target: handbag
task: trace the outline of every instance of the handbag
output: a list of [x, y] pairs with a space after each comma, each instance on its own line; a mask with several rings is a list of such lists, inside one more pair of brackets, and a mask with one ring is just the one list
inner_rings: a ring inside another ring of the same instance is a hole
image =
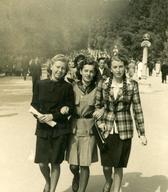
[[97, 144], [101, 152], [105, 152], [107, 149], [107, 145], [106, 140], [104, 136], [102, 131], [101, 130], [98, 126], [96, 122], [95, 122], [92, 128], [93, 133], [96, 139]]

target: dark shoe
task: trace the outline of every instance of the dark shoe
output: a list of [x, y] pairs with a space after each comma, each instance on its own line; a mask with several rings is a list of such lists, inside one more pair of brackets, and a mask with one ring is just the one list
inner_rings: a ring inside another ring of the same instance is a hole
[[110, 192], [112, 184], [112, 178], [110, 182], [106, 182], [103, 188], [103, 192]]
[[72, 183], [72, 188], [73, 192], [77, 192], [79, 187], [79, 176], [74, 176]]

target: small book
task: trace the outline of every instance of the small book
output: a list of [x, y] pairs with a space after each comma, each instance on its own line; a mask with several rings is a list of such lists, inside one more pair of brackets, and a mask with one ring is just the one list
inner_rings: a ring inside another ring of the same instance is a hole
[[[37, 119], [41, 116], [43, 115], [43, 114], [39, 112], [32, 106], [31, 106], [29, 110], [30, 113], [34, 115]], [[45, 123], [52, 127], [54, 127], [57, 123], [55, 121], [51, 120], [52, 121], [48, 121]]]
[[95, 136], [97, 144], [99, 148], [102, 152], [105, 151], [106, 151], [107, 147], [106, 140], [103, 133], [99, 127], [98, 128], [96, 121], [92, 128], [93, 133]]

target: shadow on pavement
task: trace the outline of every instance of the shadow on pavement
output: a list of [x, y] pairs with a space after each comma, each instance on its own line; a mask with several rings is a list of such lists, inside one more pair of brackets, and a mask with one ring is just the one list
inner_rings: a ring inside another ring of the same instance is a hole
[[8, 117], [18, 115], [18, 113], [12, 113], [8, 114], [0, 115], [0, 117]]
[[[156, 175], [149, 177], [143, 177], [141, 172], [134, 172], [132, 173], [128, 173], [124, 174], [123, 182], [122, 187], [122, 192], [156, 192], [154, 191], [161, 192], [167, 192], [168, 188], [168, 179], [166, 176], [162, 175]], [[87, 192], [91, 192], [95, 191], [98, 192], [102, 192], [102, 189], [105, 181], [104, 176], [100, 175], [102, 176], [91, 176], [89, 180], [89, 183], [87, 188]], [[72, 192], [72, 190], [70, 186], [68, 189], [63, 192]]]
[[168, 188], [168, 178], [166, 176], [162, 175], [156, 175], [149, 177], [143, 177], [142, 174], [143, 173], [137, 172], [133, 173], [126, 173], [124, 176], [123, 183], [122, 192], [156, 192], [154, 191], [163, 192], [167, 192]]

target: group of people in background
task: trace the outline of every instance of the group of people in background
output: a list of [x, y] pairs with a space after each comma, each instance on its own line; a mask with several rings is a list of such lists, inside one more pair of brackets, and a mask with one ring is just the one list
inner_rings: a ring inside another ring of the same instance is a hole
[[[49, 73], [51, 63], [51, 59], [49, 58], [45, 58], [39, 57], [37, 56], [32, 58], [27, 56], [28, 55], [25, 55], [21, 56], [4, 56], [4, 58], [0, 58], [0, 76], [21, 76], [25, 81], [27, 77], [28, 76], [32, 76], [32, 79], [33, 83], [42, 76], [42, 69], [47, 67], [48, 69], [48, 78], [50, 71]], [[154, 71], [155, 71], [156, 77], [161, 75], [161, 82], [166, 84], [168, 72], [168, 64], [164, 61], [159, 60], [159, 59], [155, 61], [149, 58], [148, 61], [147, 66], [148, 72], [147, 76], [153, 76]], [[69, 64], [69, 72], [68, 70], [67, 78], [72, 78], [70, 77], [74, 75], [74, 69], [72, 68], [76, 68], [78, 60], [79, 60], [85, 55], [89, 55], [89, 54], [88, 50], [83, 50], [79, 51], [75, 51], [70, 54], [68, 56], [70, 60]], [[136, 80], [141, 80], [142, 76], [142, 71], [143, 65], [142, 61], [138, 60], [130, 59], [130, 65], [127, 67], [130, 68], [130, 75]], [[103, 62], [101, 58], [104, 58], [106, 65], [109, 70], [110, 67], [109, 63], [111, 59], [111, 56], [105, 52], [100, 52], [95, 55], [94, 54], [94, 58], [99, 64], [99, 59], [101, 60], [100, 63]], [[102, 66], [103, 69], [104, 68], [103, 64], [101, 67], [100, 65], [100, 71]], [[72, 77], [74, 79], [75, 77], [76, 76]]]
[[[135, 66], [133, 61], [129, 61], [120, 51], [110, 59], [102, 57], [96, 59], [90, 56], [81, 54], [69, 61], [67, 57], [61, 54], [55, 56], [48, 62], [47, 75], [46, 79], [36, 81], [33, 90], [33, 95], [31, 104], [35, 109], [41, 113], [41, 117], [37, 117], [36, 134], [37, 138], [36, 143], [35, 163], [39, 164], [40, 170], [46, 182], [44, 188], [43, 192], [55, 192], [59, 180], [61, 163], [65, 160], [69, 163], [69, 168], [73, 175], [72, 186], [73, 192], [85, 192], [88, 184], [90, 173], [90, 168], [91, 164], [98, 161], [98, 150], [96, 138], [93, 132], [93, 128], [96, 124], [105, 139], [106, 146], [106, 150], [99, 149], [100, 153], [100, 159], [105, 179], [105, 183], [102, 187], [102, 192], [110, 192], [112, 187], [114, 192], [120, 192], [123, 175], [123, 168], [126, 167], [129, 159], [133, 134], [133, 120], [134, 119], [138, 136], [144, 146], [148, 143], [145, 135], [144, 120], [140, 97], [139, 93], [138, 84], [134, 79]], [[55, 120], [56, 124], [53, 128], [47, 123]], [[132, 110], [134, 114], [134, 118], [132, 117]]]

